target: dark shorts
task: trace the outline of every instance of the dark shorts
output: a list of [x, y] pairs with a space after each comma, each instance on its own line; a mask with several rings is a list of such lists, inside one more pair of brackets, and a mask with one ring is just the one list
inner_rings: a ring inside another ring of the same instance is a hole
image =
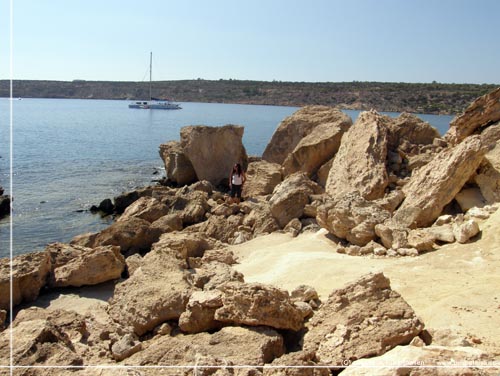
[[231, 197], [234, 197], [241, 198], [242, 185], [238, 185], [232, 184], [230, 193]]

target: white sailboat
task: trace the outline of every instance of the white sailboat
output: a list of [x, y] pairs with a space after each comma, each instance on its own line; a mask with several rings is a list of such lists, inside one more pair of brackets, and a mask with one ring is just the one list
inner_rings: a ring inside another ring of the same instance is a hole
[[157, 99], [152, 97], [152, 51], [150, 54], [150, 70], [149, 68], [150, 73], [149, 92], [149, 100], [143, 100], [134, 102], [129, 104], [129, 108], [138, 109], [156, 109], [173, 110], [182, 109], [179, 104], [173, 102], [167, 99], [163, 100]]

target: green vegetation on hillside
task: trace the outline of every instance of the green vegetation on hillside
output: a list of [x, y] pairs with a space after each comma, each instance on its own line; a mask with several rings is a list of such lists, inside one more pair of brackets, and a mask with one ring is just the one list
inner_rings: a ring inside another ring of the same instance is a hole
[[[161, 98], [171, 98], [181, 102], [209, 102], [292, 106], [317, 105], [336, 106], [343, 109], [365, 110], [373, 108], [378, 111], [407, 112], [442, 114], [456, 114], [462, 112], [474, 99], [495, 89], [498, 85], [419, 83], [344, 82], [336, 83], [279, 82], [228, 80], [198, 80], [158, 81], [153, 83], [153, 96]], [[71, 82], [58, 81], [14, 80], [13, 85], [13, 97], [53, 98], [110, 99], [146, 99], [149, 94], [149, 84], [145, 82], [117, 82], [76, 80]], [[9, 97], [9, 81], [0, 79], [0, 97]]]

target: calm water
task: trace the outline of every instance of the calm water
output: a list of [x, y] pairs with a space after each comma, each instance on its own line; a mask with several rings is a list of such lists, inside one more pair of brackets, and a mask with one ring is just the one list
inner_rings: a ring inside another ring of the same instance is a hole
[[[187, 125], [208, 125], [215, 126], [234, 124], [246, 126], [243, 141], [249, 155], [261, 155], [279, 122], [298, 109], [294, 107], [191, 103], [183, 103], [180, 111], [152, 111], [128, 109], [126, 101], [89, 100], [24, 99], [13, 102], [14, 133], [13, 137], [14, 157], [13, 191], [14, 196], [13, 235], [13, 254], [19, 254], [43, 249], [47, 243], [58, 241], [68, 242], [75, 235], [91, 231], [97, 231], [109, 225], [109, 219], [103, 219], [84, 210], [106, 198], [111, 198], [122, 192], [146, 185], [162, 174], [162, 162], [158, 153], [159, 145], [170, 140], [178, 140], [180, 128]], [[0, 183], [8, 192], [9, 180], [9, 100], [0, 98]], [[9, 257], [9, 217], [0, 221], [0, 257]], [[452, 117], [448, 116], [418, 115], [444, 133]], [[355, 120], [359, 111], [345, 111]]]

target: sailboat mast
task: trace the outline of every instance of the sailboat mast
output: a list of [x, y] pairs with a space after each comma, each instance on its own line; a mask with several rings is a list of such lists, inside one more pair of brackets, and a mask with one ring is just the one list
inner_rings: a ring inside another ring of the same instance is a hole
[[149, 99], [151, 102], [152, 98], [152, 86], [151, 88], [152, 82], [152, 52], [150, 52], [150, 76], [149, 93]]

